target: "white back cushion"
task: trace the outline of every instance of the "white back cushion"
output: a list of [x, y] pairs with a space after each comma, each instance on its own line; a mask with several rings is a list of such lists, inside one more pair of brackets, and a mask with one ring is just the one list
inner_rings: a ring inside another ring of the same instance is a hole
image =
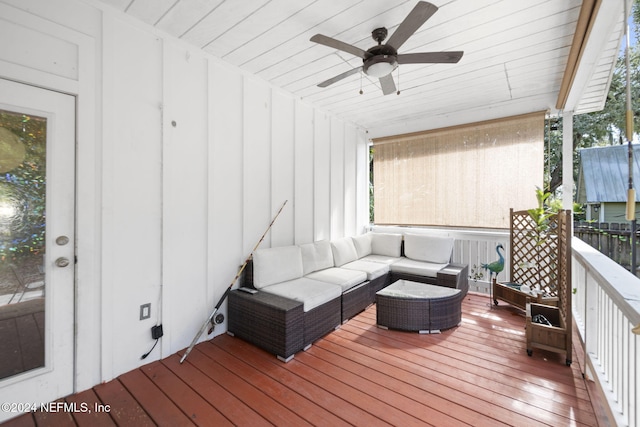
[[402, 234], [380, 233], [368, 233], [371, 237], [371, 244], [372, 254], [396, 257], [401, 257]]
[[347, 263], [354, 261], [358, 259], [357, 253], [352, 239], [348, 237], [343, 238], [331, 241], [331, 245], [333, 253], [334, 263], [337, 268]]
[[310, 273], [328, 268], [334, 267], [333, 255], [330, 242], [327, 239], [313, 243], [300, 245], [303, 265], [303, 275], [306, 275]]
[[303, 266], [301, 250], [298, 246], [287, 246], [274, 248], [258, 249], [253, 254], [254, 280], [254, 287], [258, 289], [280, 282], [296, 279], [303, 276]]
[[415, 260], [436, 263], [448, 263], [451, 258], [454, 243], [454, 239], [450, 237], [444, 237], [410, 234], [405, 234], [404, 239], [405, 242], [404, 251], [406, 257]]
[[371, 254], [372, 253], [371, 238], [369, 234], [363, 234], [365, 235], [356, 236], [352, 237], [353, 242], [355, 247], [358, 259]]

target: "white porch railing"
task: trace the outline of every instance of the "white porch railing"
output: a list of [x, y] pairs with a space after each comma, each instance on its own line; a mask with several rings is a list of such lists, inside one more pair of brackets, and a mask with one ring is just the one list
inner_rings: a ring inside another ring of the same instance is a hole
[[574, 318], [579, 330], [585, 356], [585, 376], [596, 383], [606, 398], [610, 415], [619, 426], [640, 427], [640, 329], [640, 280], [625, 269], [581, 240], [574, 237], [572, 243], [573, 269], [572, 273], [574, 293], [572, 301]]
[[[606, 399], [610, 418], [619, 426], [640, 427], [640, 334], [640, 280], [631, 274], [627, 270], [576, 237], [572, 241], [572, 287], [574, 291], [572, 298], [573, 316], [580, 334], [580, 342], [573, 345], [582, 345], [586, 361], [580, 361], [586, 378], [595, 382]], [[496, 260], [495, 246], [501, 242], [506, 250], [505, 271], [498, 276], [500, 281], [509, 280], [509, 231], [406, 227], [395, 227], [373, 226], [375, 232], [411, 233], [453, 236], [456, 240], [452, 261], [468, 264], [471, 272], [472, 267]], [[483, 278], [476, 281], [470, 280], [470, 290], [489, 294], [488, 275]]]

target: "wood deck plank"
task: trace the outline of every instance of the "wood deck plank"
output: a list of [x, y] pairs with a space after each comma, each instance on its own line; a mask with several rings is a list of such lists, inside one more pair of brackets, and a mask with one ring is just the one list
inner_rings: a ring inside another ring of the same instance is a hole
[[[458, 367], [430, 360], [426, 351], [424, 355], [393, 350], [393, 342], [387, 342], [388, 349], [383, 352], [387, 357], [374, 356], [380, 360], [384, 360], [387, 365], [386, 372], [396, 378], [400, 378], [426, 391], [438, 389], [440, 397], [452, 403], [456, 408], [456, 415], [464, 414], [463, 408], [482, 415], [484, 407], [493, 407], [492, 414], [497, 420], [487, 420], [489, 426], [499, 420], [510, 424], [527, 425], [533, 417], [541, 422], [552, 421], [558, 416], [575, 417], [575, 406], [567, 405], [558, 410], [556, 401], [545, 399], [533, 399], [527, 392], [515, 387], [506, 388], [500, 384], [481, 377], [477, 380], [477, 366], [471, 366], [476, 372]], [[342, 338], [340, 334], [348, 331], [339, 331], [323, 341], [320, 345], [330, 351], [336, 351], [332, 343], [354, 350], [344, 355], [346, 360], [360, 361], [358, 354], [372, 352], [371, 346], [356, 344], [349, 338]], [[382, 365], [377, 368], [375, 362], [368, 362], [372, 369], [384, 369]], [[590, 420], [586, 415], [580, 417], [586, 419], [585, 423], [590, 424]], [[527, 384], [522, 384], [523, 389], [527, 391]], [[478, 416], [477, 424], [482, 420], [482, 416]], [[496, 374], [495, 369], [489, 372]]]
[[[139, 369], [159, 388], [164, 391], [169, 399], [179, 408], [197, 425], [214, 425], [219, 426], [234, 425], [208, 402], [186, 384], [176, 375], [160, 362], [154, 362]], [[179, 358], [175, 354], [172, 358]]]
[[83, 392], [67, 397], [66, 402], [74, 404], [83, 410], [72, 414], [74, 419], [78, 426], [97, 427], [108, 427], [117, 425], [110, 415], [111, 410], [110, 406], [105, 406], [92, 388]]
[[[396, 385], [397, 392], [406, 392], [406, 388], [413, 388], [409, 394], [416, 396], [422, 396], [420, 400], [428, 403], [434, 401], [434, 397], [429, 395], [431, 390], [437, 391], [438, 397], [443, 400], [437, 403], [437, 407], [443, 410], [455, 410], [455, 416], [477, 425], [499, 425], [501, 420], [507, 420], [511, 423], [522, 424], [529, 420], [512, 411], [496, 405], [492, 418], [482, 416], [482, 409], [486, 407], [485, 396], [481, 395], [492, 394], [492, 390], [484, 390], [478, 387], [470, 387], [466, 382], [457, 382], [440, 373], [440, 368], [437, 364], [429, 367], [420, 366], [421, 362], [420, 358], [410, 359], [401, 354], [390, 354], [362, 356], [368, 349], [362, 346], [354, 348], [344, 354], [344, 359], [353, 362], [363, 363], [370, 366], [372, 372], [384, 372], [387, 377], [387, 387], [391, 387], [390, 381], [401, 380], [405, 383]], [[337, 348], [323, 342], [321, 346], [329, 351], [335, 351]], [[373, 375], [359, 369], [361, 375]], [[467, 388], [455, 389], [455, 385], [462, 385]]]
[[50, 406], [48, 411], [43, 411], [39, 410], [34, 412], [34, 419], [37, 425], [40, 425], [52, 427], [69, 427], [76, 426], [70, 411], [64, 410], [63, 407], [58, 406], [58, 404], [64, 405], [64, 400], [57, 400]]
[[164, 392], [155, 385], [141, 370], [138, 369], [119, 376], [120, 381], [135, 398], [158, 426], [181, 426], [194, 425], [190, 418], [185, 415], [176, 404], [169, 399]]
[[[580, 382], [576, 385], [574, 373], [564, 365], [564, 360], [559, 354], [539, 351], [538, 357], [529, 357], [524, 350], [524, 334], [522, 338], [523, 353], [507, 357], [500, 350], [489, 347], [482, 352], [478, 352], [465, 343], [458, 343], [443, 334], [435, 334], [430, 337], [435, 342], [429, 347], [429, 351], [447, 358], [451, 357], [458, 363], [467, 363], [473, 366], [481, 366], [489, 364], [492, 366], [501, 367], [502, 375], [506, 375], [511, 378], [523, 378], [532, 383], [547, 387], [550, 380], [554, 382], [554, 386], [560, 390], [564, 389], [572, 393], [578, 388], [582, 393], [582, 398], [587, 396], [584, 383]], [[412, 351], [420, 352], [421, 335], [417, 334], [400, 333], [396, 331], [387, 331], [377, 328], [372, 328], [368, 322], [361, 323], [356, 322], [351, 326], [358, 326], [365, 331], [366, 336], [375, 340], [384, 339], [385, 336], [391, 336], [395, 339], [404, 343], [410, 347]], [[540, 365], [532, 364], [533, 359], [545, 362], [544, 366], [545, 374], [544, 378], [539, 375]], [[504, 325], [501, 329], [516, 328], [518, 325]], [[485, 338], [483, 342], [490, 342], [491, 338]], [[473, 342], [474, 336], [469, 336], [470, 341]], [[375, 323], [375, 317], [372, 321]]]
[[[311, 348], [308, 353], [321, 361], [312, 361], [315, 366], [321, 368], [324, 372], [331, 373], [362, 390], [368, 390], [376, 394], [378, 398], [413, 416], [437, 426], [444, 425], [457, 425], [463, 423], [467, 425], [496, 427], [502, 425], [494, 419], [489, 419], [485, 424], [480, 416], [472, 411], [465, 411], [437, 395], [403, 381], [386, 361], [384, 357], [377, 359], [363, 357], [356, 352], [347, 352], [341, 353], [339, 349], [331, 348], [339, 352], [331, 352], [323, 343]], [[448, 412], [455, 409], [457, 413], [449, 415]]]
[[236, 354], [240, 354], [254, 366], [258, 368], [276, 381], [286, 384], [300, 394], [310, 400], [325, 408], [329, 408], [334, 415], [350, 425], [374, 425], [378, 419], [360, 408], [355, 406], [348, 400], [343, 399], [329, 392], [323, 388], [292, 372], [288, 368], [288, 364], [284, 364], [262, 350], [246, 342], [227, 336], [221, 336], [220, 339], [214, 340], [213, 343]]
[[206, 354], [225, 366], [232, 371], [243, 372], [243, 378], [247, 381], [260, 387], [261, 390], [275, 400], [288, 407], [295, 407], [297, 412], [306, 419], [309, 423], [335, 426], [344, 424], [344, 421], [340, 419], [328, 410], [320, 406], [279, 381], [275, 381], [265, 373], [250, 364], [227, 352], [211, 343], [207, 343], [208, 345], [201, 347]]
[[[580, 378], [579, 368], [577, 373], [566, 367], [563, 362], [545, 361], [541, 364], [533, 364], [533, 358], [520, 354], [513, 357], [513, 362], [507, 363], [491, 364], [490, 368], [478, 371], [475, 367], [486, 365], [483, 355], [492, 353], [498, 350], [488, 348], [479, 356], [477, 352], [468, 352], [466, 348], [453, 346], [447, 349], [441, 340], [452, 341], [456, 339], [450, 335], [442, 334], [440, 336], [432, 335], [427, 338], [414, 335], [387, 334], [383, 331], [370, 330], [363, 333], [356, 323], [344, 326], [343, 330], [353, 332], [353, 337], [363, 341], [367, 339], [370, 346], [374, 347], [378, 345], [391, 345], [402, 346], [408, 344], [410, 352], [430, 359], [435, 363], [445, 366], [451, 366], [458, 370], [472, 372], [477, 375], [493, 382], [498, 382], [507, 386], [518, 386], [525, 383], [530, 390], [540, 390], [541, 394], [556, 399], [568, 396], [571, 404], [575, 403], [575, 397], [588, 400], [584, 388], [584, 383], [580, 380], [576, 385], [575, 378]], [[429, 349], [420, 347], [422, 340], [429, 340]], [[524, 365], [528, 368], [520, 370], [513, 368]], [[554, 381], [554, 389], [549, 388], [549, 381]], [[552, 372], [558, 369], [561, 373], [559, 377]], [[539, 376], [540, 369], [544, 369], [545, 375]], [[553, 391], [552, 396], [548, 396], [551, 389]], [[431, 344], [437, 344], [437, 348]]]
[[[585, 388], [585, 383], [581, 376], [579, 365], [569, 368], [565, 366], [563, 358], [555, 358], [555, 353], [549, 354], [550, 360], [530, 358], [524, 354], [515, 355], [512, 363], [500, 363], [488, 365], [483, 363], [485, 352], [480, 356], [470, 353], [464, 348], [459, 348], [451, 353], [438, 344], [437, 349], [425, 351], [418, 349], [412, 352], [428, 358], [435, 357], [438, 364], [442, 366], [450, 365], [457, 371], [471, 369], [475, 377], [482, 378], [486, 381], [498, 383], [506, 387], [514, 387], [526, 390], [527, 394], [538, 395], [545, 402], [553, 402], [560, 405], [567, 404], [572, 412], [577, 409], [580, 414], [592, 412], [590, 400]], [[417, 337], [401, 336], [404, 341], [418, 348], [416, 342]], [[485, 353], [494, 353], [500, 350], [488, 348]], [[524, 366], [521, 371], [513, 367], [519, 367]], [[478, 366], [488, 367], [483, 369], [477, 369]], [[491, 360], [491, 354], [487, 354], [487, 358]], [[540, 402], [540, 406], [549, 404]], [[435, 340], [443, 339], [433, 336]], [[361, 334], [358, 330], [354, 334]], [[544, 375], [539, 374], [544, 371]]]
[[134, 425], [142, 427], [150, 427], [155, 425], [151, 419], [137, 401], [122, 384], [117, 378], [115, 380], [95, 386], [93, 389], [100, 400], [104, 403], [110, 405], [111, 410], [110, 415], [118, 425]]
[[[341, 363], [355, 374], [365, 377], [382, 384], [396, 393], [402, 394], [430, 408], [433, 413], [428, 420], [437, 420], [436, 425], [449, 425], [455, 422], [462, 422], [476, 426], [494, 426], [507, 425], [496, 419], [485, 415], [468, 407], [467, 399], [475, 400], [475, 396], [465, 396], [456, 403], [456, 397], [447, 392], [447, 384], [442, 385], [437, 383], [430, 378], [435, 370], [419, 367], [411, 368], [412, 362], [398, 361], [395, 356], [379, 352], [368, 352], [366, 348], [354, 346], [342, 346], [329, 341], [320, 343], [317, 347], [330, 354], [322, 356], [328, 360], [334, 359], [334, 363]], [[416, 371], [422, 371], [424, 375], [416, 375]], [[402, 362], [403, 368], [397, 367], [398, 362]], [[340, 342], [339, 338], [336, 343]]]
[[294, 426], [311, 425], [285, 405], [281, 404], [268, 395], [262, 392], [260, 386], [251, 384], [245, 381], [243, 372], [234, 373], [228, 370], [227, 368], [211, 358], [206, 353], [206, 343], [203, 343], [191, 352], [189, 357], [192, 361], [203, 373], [244, 402], [250, 402], [250, 406], [272, 424], [280, 426]]
[[[333, 394], [352, 403], [383, 421], [392, 425], [420, 425], [421, 420], [399, 409], [389, 402], [373, 396], [388, 395], [381, 386], [360, 381], [350, 382], [357, 379], [351, 375], [346, 380], [344, 372], [333, 369], [324, 370], [325, 366], [320, 366], [308, 360], [311, 356], [303, 352], [289, 363], [290, 370], [322, 387]], [[432, 425], [425, 422], [422, 425]]]
[[231, 422], [236, 425], [245, 425], [256, 426], [271, 425], [263, 417], [253, 410], [249, 402], [244, 402], [229, 392], [219, 384], [211, 379], [195, 366], [190, 356], [183, 364], [179, 364], [179, 354], [163, 360], [163, 364], [191, 388], [195, 391], [213, 406]]
[[297, 353], [292, 361], [284, 364], [274, 356], [240, 339], [225, 334], [197, 345], [183, 365], [179, 363], [179, 353], [146, 365], [90, 390], [67, 398], [66, 403], [97, 402], [110, 405], [110, 412], [87, 425], [88, 414], [30, 413], [7, 422], [7, 426], [102, 425], [141, 426], [161, 424], [187, 425], [248, 425], [254, 427], [281, 425], [377, 426], [382, 425], [488, 426], [515, 425], [586, 426], [593, 427], [610, 425], [598, 399], [590, 396], [595, 390], [580, 375], [585, 356], [577, 347], [573, 366], [565, 367], [563, 355], [536, 350], [531, 358], [525, 353], [524, 318], [518, 310], [503, 304], [496, 308], [487, 304], [489, 297], [471, 293], [463, 302], [462, 325], [439, 334], [427, 335], [376, 328], [376, 306], [370, 307], [315, 343], [307, 352]]

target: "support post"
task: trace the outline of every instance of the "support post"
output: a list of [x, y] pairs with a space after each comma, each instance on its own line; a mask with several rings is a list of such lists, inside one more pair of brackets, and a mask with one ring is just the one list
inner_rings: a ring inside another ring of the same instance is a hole
[[563, 126], [562, 171], [562, 193], [563, 209], [573, 211], [573, 190], [574, 186], [573, 171], [573, 111], [563, 111], [563, 120], [562, 122]]

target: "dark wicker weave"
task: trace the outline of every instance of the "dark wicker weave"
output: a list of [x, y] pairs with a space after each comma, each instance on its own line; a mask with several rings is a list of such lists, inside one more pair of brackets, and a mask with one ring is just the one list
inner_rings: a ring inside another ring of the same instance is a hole
[[457, 264], [451, 263], [437, 272], [437, 285], [460, 289], [464, 297], [467, 293], [469, 288], [468, 277], [469, 279], [468, 265], [464, 264]]
[[377, 324], [386, 328], [413, 331], [437, 331], [451, 328], [458, 325], [461, 321], [461, 303], [464, 296], [461, 291], [449, 296], [442, 297], [408, 298], [384, 294], [384, 292], [378, 293], [376, 301]]
[[229, 293], [228, 300], [228, 332], [233, 335], [252, 343], [276, 355], [280, 358], [286, 360], [304, 348], [304, 329], [305, 325], [303, 307], [303, 303], [264, 292], [259, 292], [255, 294], [250, 294], [236, 290]]
[[454, 327], [460, 324], [462, 317], [461, 304], [464, 297], [461, 297], [461, 292], [452, 297], [438, 298], [433, 298], [429, 300], [430, 312], [430, 330], [442, 330]]
[[370, 287], [369, 285], [370, 293], [370, 300], [373, 304], [376, 300], [376, 294], [379, 290], [383, 289], [388, 286], [392, 283], [392, 279], [391, 274], [388, 273], [384, 275], [374, 279], [370, 281]]
[[372, 303], [370, 282], [367, 281], [344, 292], [342, 296], [342, 314], [341, 318], [343, 323], [368, 307]]
[[[296, 353], [336, 328], [341, 324], [341, 317], [342, 309], [340, 296], [305, 313], [301, 302], [261, 291], [255, 294], [250, 294], [240, 291], [232, 291], [229, 296], [229, 332], [268, 351], [273, 353], [283, 360], [288, 361]], [[245, 268], [243, 277], [242, 286], [253, 288], [253, 267], [251, 259]]]
[[304, 347], [306, 347], [341, 325], [341, 298], [339, 297], [332, 300], [304, 313]]
[[378, 295], [376, 303], [377, 325], [393, 329], [412, 331], [430, 330], [429, 304], [423, 300], [409, 299], [394, 297], [387, 297]]

